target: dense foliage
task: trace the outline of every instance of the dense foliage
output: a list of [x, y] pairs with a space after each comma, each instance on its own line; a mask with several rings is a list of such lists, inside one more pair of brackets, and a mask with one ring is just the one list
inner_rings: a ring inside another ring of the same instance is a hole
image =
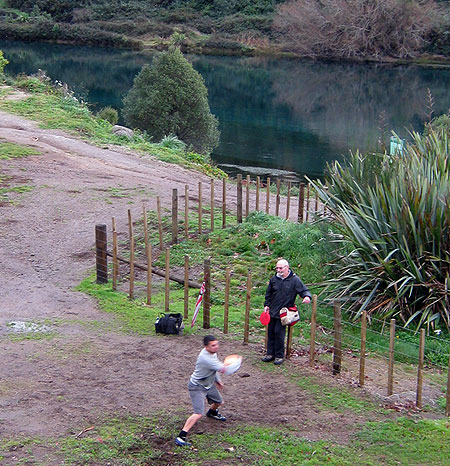
[[171, 47], [168, 51], [160, 54], [155, 57], [151, 65], [145, 65], [136, 77], [132, 88], [124, 99], [123, 115], [126, 122], [130, 126], [144, 130], [156, 140], [160, 140], [166, 136], [174, 135], [197, 151], [203, 153], [208, 153], [218, 145], [219, 139], [218, 121], [210, 111], [207, 96], [207, 89], [201, 76], [186, 59], [177, 47]]
[[[286, 51], [313, 57], [363, 58], [408, 57], [426, 53], [446, 55], [450, 54], [450, 8], [448, 3], [435, 0], [375, 0], [371, 2], [364, 0], [113, 0], [82, 0], [75, 2], [68, 0], [6, 0], [0, 7], [0, 36], [9, 39], [42, 40], [59, 40], [87, 44], [95, 43], [95, 30], [98, 34], [98, 45], [119, 46], [150, 46], [158, 48], [167, 45], [172, 35], [181, 32], [183, 50], [217, 52], [232, 54], [245, 54], [260, 50], [268, 52]], [[76, 31], [67, 26], [77, 26]]]
[[316, 184], [323, 200], [327, 202], [334, 213], [341, 232], [334, 240], [342, 246], [341, 259], [336, 263], [334, 277], [327, 284], [331, 292], [330, 298], [348, 298], [348, 308], [357, 314], [364, 309], [386, 318], [398, 315], [405, 324], [450, 325], [449, 302], [448, 290], [450, 285], [450, 140], [447, 133], [430, 131], [428, 135], [413, 134], [413, 143], [407, 145], [403, 153], [395, 156], [353, 154], [347, 167], [336, 162], [330, 169], [329, 195], [321, 184]]
[[303, 54], [321, 57], [382, 57], [386, 56], [409, 57], [423, 51], [432, 32], [438, 29], [441, 22], [440, 9], [434, 1], [421, 2], [397, 0], [375, 0], [368, 2], [364, 0], [291, 0], [280, 6], [273, 26], [281, 34], [284, 40], [288, 40], [290, 49]]

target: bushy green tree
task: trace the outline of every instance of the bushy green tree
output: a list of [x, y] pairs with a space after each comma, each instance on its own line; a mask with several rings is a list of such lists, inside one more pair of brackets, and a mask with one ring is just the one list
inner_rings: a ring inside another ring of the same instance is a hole
[[218, 145], [219, 139], [218, 121], [215, 116], [211, 114], [207, 97], [207, 89], [201, 76], [184, 57], [179, 49], [173, 46], [167, 51], [156, 56], [151, 65], [145, 65], [136, 77], [132, 88], [124, 99], [123, 117], [127, 125], [147, 131], [156, 140], [160, 140], [171, 133], [200, 153], [208, 153]]

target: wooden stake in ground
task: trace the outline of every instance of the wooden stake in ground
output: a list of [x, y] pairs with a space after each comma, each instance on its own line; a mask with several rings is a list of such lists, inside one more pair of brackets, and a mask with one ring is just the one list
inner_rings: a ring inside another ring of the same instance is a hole
[[165, 312], [169, 312], [169, 292], [170, 280], [169, 276], [170, 272], [170, 249], [166, 247], [165, 252]]
[[270, 177], [267, 178], [266, 187], [266, 212], [268, 215], [270, 208]]
[[287, 332], [288, 333], [287, 338], [287, 342], [285, 356], [286, 359], [289, 359], [291, 354], [292, 346], [293, 327], [290, 325], [288, 325]]
[[425, 329], [421, 329], [420, 334], [419, 352], [418, 367], [417, 385], [416, 398], [416, 404], [417, 408], [422, 409], [422, 399], [423, 377], [424, 360], [425, 342]]
[[450, 356], [449, 354], [448, 371], [447, 383], [446, 398], [446, 416], [450, 416]]
[[312, 297], [312, 306], [311, 317], [310, 340], [310, 346], [309, 363], [311, 367], [314, 365], [315, 347], [316, 324], [317, 318], [317, 296], [315, 293]]
[[131, 211], [129, 208], [128, 211], [129, 235], [130, 249], [130, 268], [129, 291], [129, 299], [134, 299], [134, 287], [135, 269], [134, 265], [135, 251], [134, 239], [132, 219], [131, 215]]
[[300, 183], [299, 190], [299, 194], [298, 213], [298, 223], [303, 223], [304, 217], [304, 183]]
[[226, 228], [226, 180], [227, 179], [223, 178], [222, 183], [222, 227], [223, 229]]
[[256, 179], [256, 192], [255, 209], [257, 211], [259, 211], [259, 196], [260, 180], [260, 176], [257, 176]]
[[238, 223], [242, 223], [242, 176], [241, 174], [237, 174], [237, 200], [236, 198], [237, 206], [237, 221]]
[[188, 311], [189, 289], [189, 256], [185, 254], [184, 269], [184, 319], [187, 320], [188, 318]]
[[276, 186], [277, 190], [276, 195], [276, 207], [275, 216], [279, 216], [280, 200], [280, 180], [281, 179], [277, 178]]
[[189, 188], [187, 184], [185, 186], [185, 222], [184, 220], [185, 226], [185, 237], [188, 238], [189, 236]]
[[318, 209], [318, 205], [319, 201], [318, 196], [318, 192], [316, 189], [315, 194], [315, 204], [314, 211], [317, 216]]
[[199, 182], [198, 185], [198, 229], [200, 236], [202, 233], [202, 182]]
[[367, 311], [363, 311], [361, 317], [361, 332], [360, 355], [360, 363], [359, 380], [359, 384], [361, 387], [364, 386], [365, 378], [365, 363], [366, 341], [367, 319]]
[[287, 199], [286, 212], [286, 220], [289, 220], [290, 212], [290, 199], [291, 187], [291, 183], [289, 180], [288, 185]]
[[172, 244], [177, 244], [178, 242], [178, 192], [176, 188], [175, 187], [172, 191]]
[[147, 305], [151, 305], [151, 295], [152, 273], [152, 248], [151, 244], [149, 240], [148, 232], [147, 213], [146, 208], [147, 207], [143, 206], [143, 214], [144, 236], [145, 250], [146, 254], [147, 264]]
[[163, 238], [162, 227], [161, 208], [160, 198], [161, 197], [157, 196], [157, 209], [158, 225], [159, 243], [159, 247], [162, 252], [163, 249]]
[[309, 182], [307, 186], [307, 190], [306, 197], [307, 197], [306, 202], [306, 221], [307, 223], [309, 219], [310, 201], [310, 184]]
[[244, 344], [248, 344], [249, 340], [249, 324], [250, 310], [251, 288], [251, 273], [249, 270], [247, 278], [246, 295], [245, 321], [244, 326]]
[[342, 360], [342, 329], [341, 308], [339, 304], [334, 304], [334, 337], [333, 360], [333, 375], [339, 374], [341, 370]]
[[389, 354], [388, 377], [388, 386], [387, 395], [389, 396], [393, 394], [393, 379], [394, 359], [394, 355], [395, 333], [395, 319], [390, 319], [390, 337]]
[[229, 305], [230, 283], [230, 278], [231, 272], [229, 267], [226, 268], [225, 285], [225, 291], [224, 312], [224, 334], [227, 334], [228, 332], [229, 309]]
[[250, 195], [250, 181], [251, 183], [250, 175], [247, 175], [246, 178], [246, 205], [245, 216], [248, 217], [249, 213]]
[[112, 223], [113, 245], [113, 265], [112, 284], [112, 288], [114, 291], [117, 290], [118, 264], [118, 262], [117, 258], [118, 252], [117, 235], [115, 217], [112, 217]]
[[212, 232], [214, 229], [214, 181], [215, 180], [211, 179], [210, 198], [210, 203], [211, 207], [210, 212], [210, 226]]
[[203, 329], [210, 329], [210, 319], [211, 297], [211, 284], [210, 259], [205, 259], [204, 264], [204, 273], [205, 291], [203, 299]]
[[107, 229], [106, 224], [97, 224], [95, 227], [96, 253], [96, 282], [99, 284], [104, 284], [108, 282], [107, 265]]

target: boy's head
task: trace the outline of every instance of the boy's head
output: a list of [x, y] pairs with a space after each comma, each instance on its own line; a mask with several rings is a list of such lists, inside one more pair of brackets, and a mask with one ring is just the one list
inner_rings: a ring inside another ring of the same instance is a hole
[[216, 338], [212, 335], [206, 335], [203, 339], [203, 343], [207, 351], [211, 353], [215, 353], [218, 351], [219, 347], [219, 343]]

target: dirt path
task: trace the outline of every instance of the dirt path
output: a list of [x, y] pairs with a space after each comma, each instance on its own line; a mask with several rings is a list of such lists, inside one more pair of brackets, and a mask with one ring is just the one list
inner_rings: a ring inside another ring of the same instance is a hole
[[[11, 202], [0, 205], [0, 294], [0, 436], [20, 435], [45, 437], [63, 435], [92, 424], [99, 416], [124, 414], [147, 415], [161, 409], [188, 414], [191, 407], [185, 385], [200, 347], [198, 336], [171, 338], [130, 336], [88, 327], [80, 322], [108, 321], [111, 317], [101, 312], [92, 299], [73, 290], [93, 264], [93, 233], [95, 223], [108, 223], [115, 214], [121, 229], [125, 231], [126, 210], [130, 207], [136, 216], [140, 215], [143, 201], [151, 209], [155, 209], [155, 194], [161, 195], [163, 205], [170, 207], [172, 187], [184, 194], [184, 184], [195, 186], [199, 180], [210, 182], [206, 176], [152, 159], [145, 159], [121, 150], [100, 149], [58, 131], [40, 129], [32, 122], [0, 112], [0, 138], [37, 149], [41, 155], [0, 162], [2, 173], [34, 187], [30, 193], [12, 196]], [[281, 373], [261, 371], [258, 347], [242, 347], [239, 342], [223, 341], [221, 354], [239, 352], [246, 357], [239, 375], [227, 378], [225, 394], [230, 427], [239, 423], [291, 424], [300, 435], [312, 440], [321, 439], [345, 439], [359, 420], [355, 417], [319, 411], [307, 394], [294, 388]], [[59, 322], [59, 337], [52, 339], [11, 341], [6, 335], [6, 324], [11, 321], [39, 321]], [[260, 409], [263, 393], [273, 393], [271, 409]], [[111, 197], [109, 189], [119, 187], [129, 197]]]

